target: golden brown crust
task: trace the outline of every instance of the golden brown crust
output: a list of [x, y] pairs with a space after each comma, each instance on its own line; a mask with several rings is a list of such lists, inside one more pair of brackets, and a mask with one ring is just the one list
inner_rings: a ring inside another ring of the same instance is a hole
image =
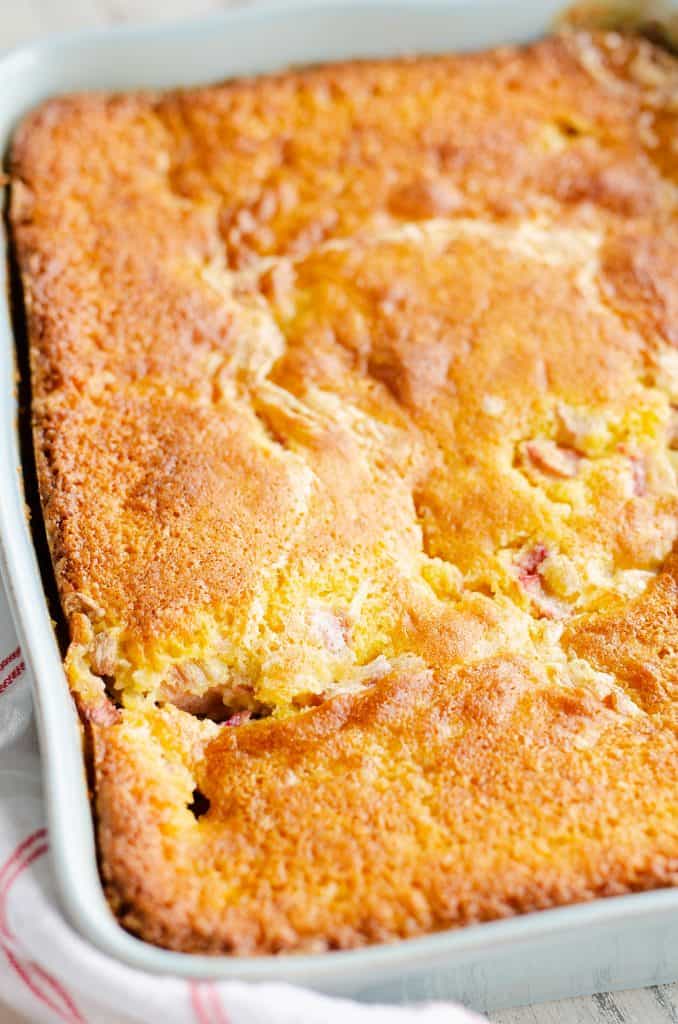
[[573, 34], [480, 55], [345, 64], [177, 93], [79, 96], [49, 101], [21, 125], [12, 152], [12, 224], [28, 308], [39, 484], [58, 585], [71, 632], [67, 674], [93, 739], [102, 874], [122, 924], [149, 940], [177, 949], [252, 953], [349, 947], [678, 881], [676, 699], [678, 623], [675, 451], [678, 441], [676, 150], [677, 63], [648, 43], [615, 35]]
[[614, 675], [640, 705], [648, 711], [673, 712], [678, 694], [678, 556], [672, 555], [659, 575], [651, 581], [643, 594], [623, 607], [583, 617], [567, 628], [563, 636], [563, 646], [585, 659], [597, 669]]
[[[213, 805], [198, 825], [179, 806], [181, 795], [169, 767], [148, 766], [145, 728], [112, 731], [106, 738], [98, 767], [105, 877], [124, 923], [152, 940], [178, 949], [233, 950], [243, 953], [349, 947], [551, 906], [678, 882], [675, 733], [647, 717], [631, 718], [606, 706], [583, 687], [554, 687], [539, 669], [516, 659], [499, 658], [458, 670], [439, 682], [423, 671], [383, 681], [364, 697], [341, 698], [283, 723], [270, 721], [221, 731], [200, 758], [196, 780]], [[182, 726], [168, 716], [150, 727], [168, 735]]]

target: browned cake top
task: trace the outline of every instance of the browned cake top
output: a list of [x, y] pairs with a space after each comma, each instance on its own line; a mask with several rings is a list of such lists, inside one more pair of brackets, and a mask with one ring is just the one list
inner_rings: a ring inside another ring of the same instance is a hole
[[676, 880], [678, 851], [675, 689], [678, 682], [675, 455], [678, 396], [678, 64], [650, 43], [620, 36], [578, 33], [480, 55], [346, 64], [178, 93], [79, 96], [51, 101], [25, 120], [12, 153], [12, 220], [26, 296], [33, 369], [35, 434], [42, 499], [62, 602], [70, 623], [69, 679], [93, 734], [103, 873], [122, 922], [152, 940], [181, 949], [255, 951], [353, 945]]

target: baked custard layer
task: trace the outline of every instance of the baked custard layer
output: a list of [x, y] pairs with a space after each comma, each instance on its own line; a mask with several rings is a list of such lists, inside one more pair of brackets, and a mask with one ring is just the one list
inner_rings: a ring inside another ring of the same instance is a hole
[[125, 928], [173, 949], [246, 954], [350, 947], [678, 881], [678, 555], [673, 553], [678, 518], [678, 62], [648, 42], [618, 35], [576, 32], [490, 53], [335, 65], [183, 92], [81, 95], [48, 101], [20, 125], [11, 154], [11, 223], [25, 294], [32, 366], [34, 432], [42, 505], [70, 641], [65, 666], [89, 742], [102, 873], [109, 899]]

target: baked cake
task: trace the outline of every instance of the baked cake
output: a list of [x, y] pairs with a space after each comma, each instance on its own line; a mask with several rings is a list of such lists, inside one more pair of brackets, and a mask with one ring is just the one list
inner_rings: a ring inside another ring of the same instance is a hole
[[28, 312], [36, 454], [44, 517], [70, 640], [65, 667], [84, 727], [103, 882], [121, 924], [151, 942], [178, 950], [252, 954], [345, 948], [678, 882], [678, 586], [676, 450], [678, 440], [678, 62], [651, 42], [612, 33], [571, 32], [529, 45], [470, 55], [346, 63], [170, 93], [90, 94], [51, 99], [18, 129], [11, 156], [11, 222]]

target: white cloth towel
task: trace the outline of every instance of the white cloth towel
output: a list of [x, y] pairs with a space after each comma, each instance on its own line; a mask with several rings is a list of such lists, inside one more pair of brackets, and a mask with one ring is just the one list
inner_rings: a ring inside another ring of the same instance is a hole
[[49, 862], [49, 839], [44, 822], [37, 743], [31, 717], [31, 698], [26, 668], [0, 581], [0, 1001], [22, 1013], [29, 1021], [74, 1024], [125, 1024], [131, 1022], [174, 1024], [365, 1024], [470, 1024], [481, 1019], [460, 1007], [440, 1003], [416, 1007], [369, 1006], [345, 1000], [329, 998], [297, 987], [277, 984], [202, 983], [157, 976], [132, 969], [95, 949], [72, 929], [59, 910]]

